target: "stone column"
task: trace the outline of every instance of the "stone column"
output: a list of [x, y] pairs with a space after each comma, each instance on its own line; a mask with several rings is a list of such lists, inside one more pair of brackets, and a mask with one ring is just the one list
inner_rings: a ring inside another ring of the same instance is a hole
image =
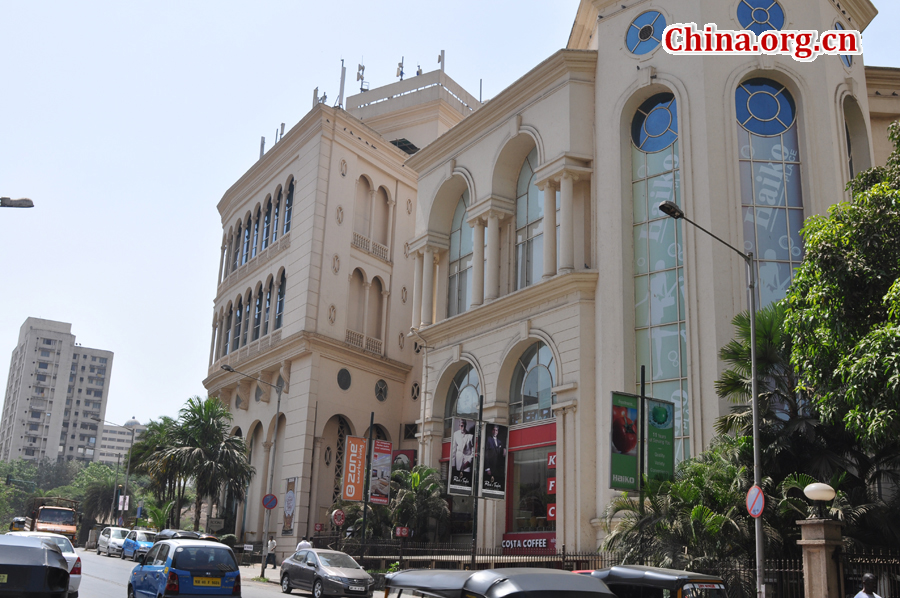
[[220, 258], [219, 280], [218, 281], [219, 283], [223, 282], [226, 276], [226, 272], [225, 265], [226, 267], [227, 247], [227, 243], [223, 237], [223, 243], [221, 247]]
[[413, 256], [414, 260], [414, 278], [412, 292], [412, 318], [411, 327], [418, 328], [421, 323], [421, 311], [422, 299], [423, 259], [419, 252], [415, 251]]
[[386, 351], [387, 341], [386, 333], [387, 325], [388, 299], [390, 294], [388, 290], [382, 290], [382, 307], [380, 337], [382, 344], [382, 349], [381, 354], [385, 355]]
[[484, 223], [481, 217], [478, 217], [474, 225], [473, 257], [472, 280], [472, 307], [483, 305], [484, 299], [484, 250], [485, 232]]
[[393, 246], [392, 244], [394, 228], [393, 217], [394, 209], [396, 201], [392, 199], [388, 201], [389, 212], [388, 210], [388, 220], [387, 225], [388, 229], [386, 246], [388, 249], [388, 259], [393, 261]]
[[841, 598], [837, 563], [833, 557], [836, 548], [842, 545], [841, 525], [839, 521], [822, 519], [808, 519], [796, 522], [801, 528], [801, 539], [797, 543], [802, 547], [803, 555], [803, 572], [805, 596], [824, 598]]
[[[268, 491], [267, 487], [269, 475], [269, 470], [272, 466], [271, 461], [271, 457], [272, 441], [263, 441], [264, 455], [264, 466], [261, 472], [258, 472], [260, 480], [260, 493], [255, 497], [257, 503], [261, 505], [261, 501]], [[258, 511], [256, 534], [253, 540], [267, 542], [269, 538], [264, 538], [265, 533], [264, 524], [264, 518], [265, 508], [259, 508]]]
[[556, 275], [557, 256], [556, 245], [556, 194], [553, 182], [548, 180], [543, 186], [543, 226], [544, 230], [543, 235], [543, 275], [542, 279], [546, 280]]
[[306, 536], [311, 537], [315, 532], [315, 523], [317, 523], [318, 513], [318, 507], [317, 500], [319, 485], [319, 476], [315, 465], [318, 464], [321, 458], [322, 446], [325, 440], [321, 437], [314, 437], [312, 456], [310, 471], [311, 477], [309, 487], [308, 507], [310, 515], [307, 524], [307, 531]]
[[209, 367], [211, 367], [216, 357], [215, 352], [216, 342], [217, 338], [218, 322], [218, 315], [216, 314], [213, 321], [212, 326], [211, 344], [210, 348]]
[[369, 223], [368, 232], [367, 236], [370, 243], [373, 241], [373, 237], [374, 217], [375, 207], [376, 191], [373, 190], [369, 192], [370, 196], [370, 208]]
[[560, 217], [560, 244], [559, 269], [560, 273], [567, 273], [575, 271], [574, 256], [574, 232], [573, 199], [575, 178], [571, 173], [563, 172], [560, 187], [561, 194]]
[[486, 303], [499, 298], [500, 240], [500, 219], [498, 214], [491, 211], [488, 215], [487, 240], [487, 270], [485, 296]]
[[[358, 332], [361, 332], [365, 337], [369, 336], [368, 331], [368, 314], [369, 298], [371, 286], [371, 282], [366, 282], [368, 283], [364, 283], [364, 310], [362, 322], [362, 330]], [[365, 346], [365, 340], [364, 343]]]
[[421, 317], [421, 326], [427, 326], [433, 323], [434, 283], [434, 250], [431, 246], [426, 246], [424, 252], [422, 294]]

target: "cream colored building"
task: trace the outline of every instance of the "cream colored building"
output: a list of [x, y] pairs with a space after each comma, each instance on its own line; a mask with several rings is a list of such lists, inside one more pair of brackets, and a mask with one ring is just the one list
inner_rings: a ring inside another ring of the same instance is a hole
[[121, 426], [108, 423], [103, 423], [101, 431], [99, 445], [96, 450], [96, 460], [113, 468], [119, 466], [125, 471], [127, 454], [133, 444], [139, 441], [142, 434], [148, 428], [132, 417]]
[[[247, 439], [255, 472], [247, 502], [237, 510], [236, 534], [250, 542], [263, 539], [264, 512], [260, 498], [268, 492], [270, 452], [275, 442], [273, 493], [280, 499], [269, 529], [279, 540], [279, 554], [293, 550], [300, 537], [314, 534], [316, 523], [324, 524], [339, 489], [346, 437], [368, 435], [370, 416], [374, 412], [375, 437], [392, 442], [395, 449], [416, 449], [416, 421], [420, 415], [414, 342], [408, 338], [413, 282], [412, 262], [406, 241], [414, 236], [416, 213], [416, 173], [405, 164], [409, 152], [427, 145], [477, 108], [479, 102], [439, 70], [347, 98], [347, 111], [318, 103], [225, 193], [218, 205], [223, 227], [222, 255], [212, 328], [209, 375], [204, 383], [210, 394], [226, 401], [234, 416], [235, 431]], [[286, 522], [284, 506], [287, 489], [294, 488], [295, 508]], [[276, 422], [277, 386], [282, 387], [280, 417]], [[222, 371], [224, 364], [248, 376]]]
[[[864, 29], [877, 13], [870, 0], [664, 0], [582, 0], [567, 44], [476, 111], [463, 110], [449, 97], [416, 107], [416, 93], [374, 102], [368, 94], [349, 99], [350, 113], [318, 106], [232, 188], [219, 204], [225, 230], [208, 389], [231, 404], [239, 430], [250, 439], [257, 472], [243, 522], [258, 541], [276, 393], [218, 369], [225, 364], [273, 383], [286, 382], [275, 467], [280, 501], [290, 477], [298, 478], [300, 519], [306, 532], [323, 519], [339, 484], [336, 462], [342, 434], [363, 435], [372, 410], [382, 435], [403, 448], [417, 448], [419, 461], [449, 473], [452, 417], [474, 417], [478, 396], [484, 396], [484, 420], [509, 427], [504, 500], [481, 500], [478, 539], [485, 548], [528, 543], [572, 550], [594, 550], [604, 534], [600, 521], [611, 498], [611, 392], [638, 393], [642, 366], [646, 367], [647, 395], [671, 402], [677, 461], [700, 453], [714, 435], [714, 420], [730, 409], [715, 394], [714, 382], [723, 370], [717, 351], [734, 336], [731, 319], [748, 305], [745, 261], [689, 224], [664, 217], [656, 208], [661, 201], [675, 201], [693, 221], [758, 258], [759, 298], [764, 305], [783, 296], [804, 253], [798, 231], [804, 219], [847, 197], [843, 186], [853, 174], [887, 159], [886, 126], [899, 112], [896, 69], [865, 69], [861, 57], [823, 56], [808, 64], [783, 56], [672, 56], [658, 46], [665, 24], [715, 22], [720, 29]], [[249, 260], [242, 258], [241, 234], [293, 180], [305, 227], [262, 249], [252, 231]], [[283, 325], [255, 338], [255, 298], [277, 292], [283, 271], [288, 271]], [[460, 540], [471, 535], [472, 498], [452, 497], [453, 535]], [[402, 136], [421, 149], [408, 159], [383, 143]], [[243, 310], [252, 336], [235, 344], [234, 313]], [[387, 400], [379, 404], [371, 395], [379, 378], [388, 384]], [[336, 379], [341, 368], [349, 370], [353, 386], [341, 392]], [[417, 424], [416, 440], [401, 439], [404, 424]], [[423, 136], [409, 121], [422, 118], [432, 124]], [[417, 357], [411, 351], [412, 342], [427, 345]]]

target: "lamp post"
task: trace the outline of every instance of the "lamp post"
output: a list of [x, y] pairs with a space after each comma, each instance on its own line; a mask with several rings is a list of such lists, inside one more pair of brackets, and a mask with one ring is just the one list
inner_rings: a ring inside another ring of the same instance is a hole
[[[761, 488], [761, 467], [759, 429], [759, 412], [757, 378], [756, 318], [757, 305], [756, 294], [756, 266], [753, 252], [744, 253], [719, 237], [686, 217], [684, 211], [673, 202], [666, 201], [659, 204], [659, 210], [671, 218], [684, 220], [738, 254], [745, 262], [747, 266], [750, 321], [751, 385], [751, 396], [754, 484]], [[756, 590], [757, 596], [762, 597], [765, 571], [764, 554], [764, 541], [762, 517], [755, 517]]]
[[[133, 447], [135, 436], [135, 427], [130, 425], [131, 439], [128, 454], [126, 461], [126, 467], [123, 496], [127, 497], [127, 492], [130, 469], [130, 453]], [[106, 420], [102, 420], [98, 418], [92, 417], [91, 419], [99, 423], [105, 423], [119, 427], [125, 427]], [[125, 497], [126, 505], [128, 499]], [[115, 505], [114, 506], [114, 513], [115, 511]], [[118, 470], [118, 463], [117, 468]]]
[[16, 199], [12, 199], [8, 197], [0, 197], [0, 207], [23, 208], [34, 208], [33, 200], [26, 198]]
[[[275, 427], [271, 452], [271, 460], [267, 494], [272, 494], [274, 482], [274, 469], [275, 457], [277, 449], [277, 436], [278, 418], [280, 414], [280, 406], [282, 394], [282, 386], [272, 384], [254, 376], [238, 371], [229, 365], [222, 365], [221, 369], [229, 372], [238, 374], [244, 377], [252, 379], [275, 389], [277, 393], [277, 398], [275, 420]], [[265, 577], [266, 559], [268, 552], [267, 540], [269, 533], [270, 513], [272, 509], [265, 509], [264, 522], [263, 547], [263, 554], [260, 577]]]

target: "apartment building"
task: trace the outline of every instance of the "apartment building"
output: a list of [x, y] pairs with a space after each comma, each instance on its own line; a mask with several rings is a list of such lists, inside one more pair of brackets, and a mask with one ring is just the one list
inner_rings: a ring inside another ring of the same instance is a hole
[[133, 443], [139, 441], [142, 433], [148, 428], [132, 417], [121, 426], [106, 423], [102, 424], [100, 439], [96, 451], [96, 461], [103, 463], [114, 469], [118, 464], [124, 467], [126, 456]]

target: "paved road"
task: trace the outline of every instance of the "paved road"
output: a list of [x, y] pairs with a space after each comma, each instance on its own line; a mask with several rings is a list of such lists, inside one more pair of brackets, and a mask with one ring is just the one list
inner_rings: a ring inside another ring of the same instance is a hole
[[[110, 558], [104, 554], [98, 556], [95, 551], [86, 551], [81, 548], [76, 549], [82, 561], [82, 579], [79, 591], [80, 598], [126, 598], [127, 582], [135, 564], [129, 560], [122, 560], [118, 557]], [[243, 598], [270, 598], [273, 593], [280, 594], [280, 587], [275, 583], [266, 584], [250, 581], [252, 577], [259, 575], [259, 565], [252, 567], [241, 567], [242, 594]], [[266, 575], [272, 580], [277, 580], [277, 572], [269, 568]], [[293, 594], [300, 594], [296, 589]]]

